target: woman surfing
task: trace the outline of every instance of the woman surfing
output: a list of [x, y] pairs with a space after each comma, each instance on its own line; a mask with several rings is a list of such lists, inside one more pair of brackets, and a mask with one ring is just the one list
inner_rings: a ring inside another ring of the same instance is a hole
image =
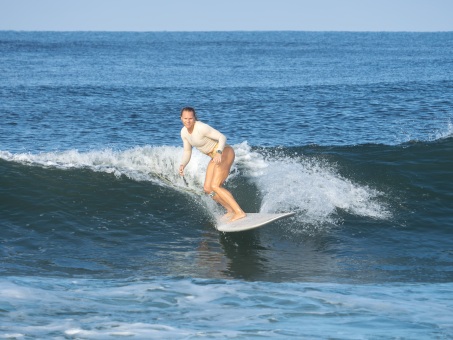
[[246, 213], [242, 210], [230, 192], [222, 186], [229, 174], [230, 170], [235, 158], [235, 153], [232, 147], [226, 144], [226, 137], [218, 131], [205, 123], [198, 121], [195, 110], [190, 107], [186, 107], [181, 110], [180, 118], [184, 126], [181, 130], [181, 136], [183, 143], [184, 151], [179, 171], [180, 175], [184, 177], [184, 172], [185, 166], [189, 163], [192, 153], [192, 147], [196, 147], [201, 152], [212, 158], [207, 167], [204, 185], [204, 191], [215, 201], [223, 206], [227, 212], [224, 217], [228, 221], [232, 222], [245, 217]]

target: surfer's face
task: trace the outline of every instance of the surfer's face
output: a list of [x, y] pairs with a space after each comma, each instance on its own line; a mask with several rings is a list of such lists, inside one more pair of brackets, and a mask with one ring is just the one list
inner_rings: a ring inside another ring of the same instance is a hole
[[181, 115], [181, 120], [184, 126], [190, 131], [193, 129], [194, 125], [196, 120], [193, 112], [184, 110]]

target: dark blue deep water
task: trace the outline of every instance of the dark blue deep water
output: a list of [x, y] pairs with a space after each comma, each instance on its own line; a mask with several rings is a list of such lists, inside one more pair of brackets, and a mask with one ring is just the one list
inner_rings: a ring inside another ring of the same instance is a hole
[[[186, 33], [0, 32], [0, 339], [101, 339], [126, 337], [136, 339], [254, 338], [299, 339], [453, 339], [453, 33], [204, 32]], [[200, 193], [208, 158], [196, 151], [186, 171], [187, 186], [176, 173], [182, 153], [179, 112], [184, 105], [196, 107], [200, 119], [224, 133], [236, 151], [236, 161], [227, 185], [247, 212], [296, 212], [295, 216], [253, 231], [226, 234], [216, 231], [215, 220], [221, 209]]]

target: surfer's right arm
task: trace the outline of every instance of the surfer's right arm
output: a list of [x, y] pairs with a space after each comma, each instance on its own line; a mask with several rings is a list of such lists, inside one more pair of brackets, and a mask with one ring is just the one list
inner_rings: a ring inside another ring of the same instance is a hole
[[192, 146], [186, 138], [181, 133], [181, 137], [183, 142], [183, 146], [184, 150], [181, 162], [179, 169], [179, 173], [182, 177], [184, 174], [184, 169], [185, 167], [189, 162], [191, 158], [192, 150]]

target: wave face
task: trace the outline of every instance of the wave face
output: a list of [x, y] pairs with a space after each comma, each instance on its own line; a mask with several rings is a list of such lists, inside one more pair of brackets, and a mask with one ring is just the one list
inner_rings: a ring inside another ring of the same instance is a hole
[[[182, 148], [145, 146], [119, 151], [108, 149], [88, 152], [68, 151], [33, 154], [15, 154], [1, 151], [1, 179], [5, 254], [9, 259], [3, 265], [3, 270], [10, 274], [26, 273], [45, 270], [51, 273], [66, 272], [70, 274], [89, 272], [116, 275], [120, 266], [126, 271], [143, 269], [143, 262], [163, 261], [165, 265], [145, 269], [158, 274], [204, 276], [204, 269], [194, 264], [175, 268], [171, 265], [181, 253], [193, 253], [204, 242], [202, 234], [233, 252], [234, 246], [230, 241], [244, 236], [221, 235], [219, 242], [214, 220], [221, 210], [202, 193], [203, 174], [208, 161], [206, 156], [195, 152], [186, 172], [185, 181], [176, 173]], [[235, 146], [237, 156], [233, 171], [226, 185], [235, 195], [239, 202], [247, 212], [272, 212], [295, 211], [296, 217], [279, 223], [276, 228], [262, 228], [264, 248], [275, 245], [265, 244], [276, 237], [283, 243], [276, 246], [285, 248], [284, 242], [299, 240], [289, 246], [292, 252], [305, 251], [307, 238], [311, 242], [326, 242], [326, 254], [330, 253], [337, 265], [346, 260], [342, 243], [354, 235], [361, 235], [349, 247], [359, 265], [346, 276], [348, 280], [368, 280], [359, 273], [368, 263], [360, 258], [376, 247], [376, 261], [401, 261], [400, 265], [412, 267], [407, 258], [399, 259], [399, 249], [382, 252], [384, 238], [392, 246], [397, 242], [414, 243], [414, 257], [420, 249], [415, 247], [422, 235], [425, 240], [426, 254], [439, 251], [448, 257], [448, 244], [442, 235], [451, 232], [449, 223], [452, 213], [451, 155], [453, 139], [447, 138], [435, 142], [413, 143], [398, 146], [366, 145], [351, 147], [328, 147], [252, 148], [246, 142]], [[440, 272], [443, 256], [439, 256], [439, 268], [432, 262], [415, 278], [410, 270], [405, 274], [383, 266], [371, 270], [384, 281], [393, 280], [402, 275], [408, 280], [450, 280], [449, 272]], [[256, 279], [280, 280], [283, 271], [285, 279], [297, 280], [307, 276], [292, 266], [287, 265], [250, 276]], [[216, 277], [237, 276], [231, 268], [219, 268], [209, 275]], [[324, 272], [317, 269], [312, 279], [332, 276], [332, 267]], [[138, 257], [136, 268], [124, 256]], [[296, 266], [317, 266], [314, 259]], [[229, 258], [228, 251], [223, 255], [218, 248], [213, 251], [218, 256]], [[256, 247], [253, 233], [245, 240]], [[258, 259], [267, 252], [255, 249]], [[357, 242], [362, 250], [356, 249]]]

